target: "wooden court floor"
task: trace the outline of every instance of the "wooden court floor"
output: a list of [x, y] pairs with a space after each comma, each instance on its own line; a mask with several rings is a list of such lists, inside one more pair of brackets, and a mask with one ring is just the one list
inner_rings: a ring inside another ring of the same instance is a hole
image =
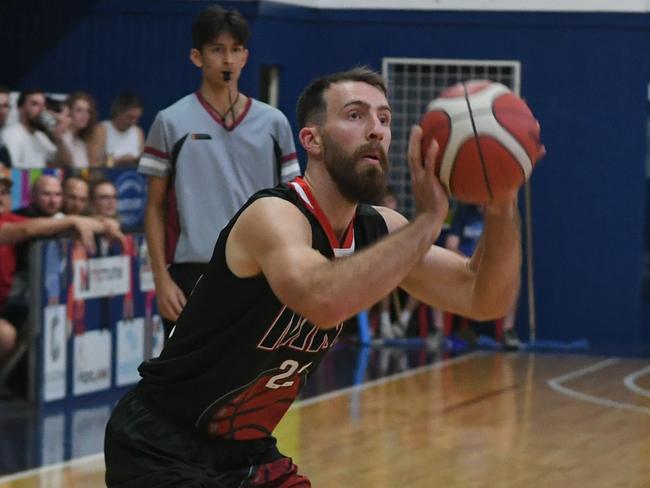
[[[300, 402], [291, 409], [277, 431], [281, 449], [299, 465], [302, 473], [308, 475], [315, 487], [391, 488], [396, 487], [650, 487], [650, 360], [557, 354], [478, 352], [414, 369]], [[103, 487], [103, 461], [101, 454], [58, 465], [0, 478], [0, 488], [65, 487]], [[392, 350], [387, 361], [399, 363], [399, 352]]]

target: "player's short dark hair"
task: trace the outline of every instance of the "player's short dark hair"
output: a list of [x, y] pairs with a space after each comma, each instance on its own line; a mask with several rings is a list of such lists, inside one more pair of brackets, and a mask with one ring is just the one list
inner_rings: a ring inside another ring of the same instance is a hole
[[7, 86], [3, 85], [0, 84], [0, 93], [9, 94], [10, 94], [10, 90]]
[[241, 13], [235, 10], [227, 10], [217, 5], [213, 5], [200, 12], [194, 21], [192, 28], [192, 36], [193, 48], [200, 50], [207, 44], [213, 41], [216, 37], [222, 33], [228, 33], [234, 38], [236, 42], [242, 45], [246, 45], [251, 33], [250, 28], [246, 20]]
[[122, 113], [132, 108], [144, 108], [143, 104], [141, 100], [135, 93], [129, 91], [125, 91], [121, 93], [113, 100], [110, 111], [110, 117], [113, 118]]
[[22, 107], [26, 101], [29, 96], [36, 94], [41, 94], [45, 96], [45, 92], [43, 90], [39, 89], [27, 89], [29, 90], [22, 91], [19, 95], [18, 99], [17, 100], [17, 107]]
[[323, 96], [324, 92], [333, 84], [348, 81], [363, 82], [375, 87], [387, 95], [387, 88], [383, 77], [378, 73], [364, 66], [353, 68], [349, 70], [324, 76], [314, 80], [304, 89], [298, 100], [296, 109], [299, 127], [300, 129], [310, 123], [322, 124], [324, 120], [324, 115], [327, 109], [326, 102]]

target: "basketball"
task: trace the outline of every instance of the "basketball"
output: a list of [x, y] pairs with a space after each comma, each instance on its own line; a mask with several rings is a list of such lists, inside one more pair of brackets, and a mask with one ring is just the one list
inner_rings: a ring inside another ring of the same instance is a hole
[[436, 160], [436, 174], [451, 196], [460, 201], [477, 204], [485, 204], [517, 189], [527, 181], [538, 159], [544, 155], [544, 149], [540, 141], [540, 126], [527, 104], [504, 85], [486, 80], [470, 80], [449, 87], [430, 103], [420, 123], [423, 131], [422, 146], [423, 156], [434, 138], [440, 144]]

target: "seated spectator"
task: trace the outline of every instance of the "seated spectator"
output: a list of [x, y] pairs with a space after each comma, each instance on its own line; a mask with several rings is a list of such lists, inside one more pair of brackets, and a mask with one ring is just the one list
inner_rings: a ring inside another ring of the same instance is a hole
[[118, 219], [117, 190], [113, 183], [108, 180], [104, 179], [96, 182], [92, 185], [90, 196], [90, 202], [91, 214], [98, 216], [109, 218]]
[[68, 96], [65, 102], [70, 114], [70, 122], [69, 129], [63, 133], [63, 141], [70, 157], [68, 161], [60, 161], [63, 165], [75, 168], [85, 168], [89, 166], [89, 156], [88, 143], [97, 123], [96, 105], [92, 96], [84, 92], [74, 92]]
[[66, 179], [63, 185], [63, 195], [62, 210], [67, 215], [86, 215], [88, 210], [89, 196], [89, 187], [87, 182], [80, 178], [72, 176]]
[[64, 160], [70, 157], [63, 143], [62, 135], [67, 129], [69, 120], [64, 111], [57, 113], [46, 109], [46, 98], [44, 92], [37, 90], [21, 92], [17, 102], [19, 114], [19, 122], [6, 127], [3, 131], [3, 137], [11, 159], [12, 166], [18, 168], [43, 168], [52, 164], [59, 164], [59, 160]]
[[0, 166], [7, 168], [12, 167], [11, 159], [7, 148], [3, 138], [3, 131], [6, 125], [10, 109], [10, 104], [9, 99], [10, 91], [6, 86], [0, 85]]
[[0, 174], [0, 261], [2, 265], [0, 269], [0, 361], [10, 353], [15, 346], [17, 334], [24, 323], [26, 315], [23, 311], [16, 311], [8, 302], [17, 262], [16, 245], [31, 239], [50, 236], [63, 232], [70, 231], [74, 232], [91, 252], [95, 251], [94, 233], [105, 233], [113, 238], [123, 240], [123, 236], [111, 220], [103, 221], [91, 218], [78, 216], [66, 216], [56, 219], [39, 217], [30, 219], [11, 212], [11, 203], [10, 190], [13, 182], [7, 177]]
[[[117, 189], [111, 181], [104, 179], [95, 182], [91, 187], [90, 196], [90, 211], [91, 215], [101, 218], [114, 220], [119, 226], [119, 220], [117, 200]], [[123, 248], [111, 247], [109, 241], [100, 237], [98, 240], [98, 254], [101, 256], [106, 256], [122, 252]]]
[[99, 124], [93, 134], [90, 144], [91, 166], [114, 166], [135, 165], [144, 149], [144, 135], [142, 130], [137, 124], [143, 112], [143, 104], [135, 94], [128, 92], [124, 92], [115, 99], [111, 107], [110, 120], [103, 121]]
[[60, 180], [56, 177], [48, 174], [43, 174], [36, 179], [32, 186], [29, 205], [13, 212], [19, 215], [31, 218], [38, 217], [52, 217], [61, 216], [62, 200], [62, 188]]
[[[61, 183], [57, 177], [51, 175], [43, 174], [36, 179], [32, 186], [29, 205], [14, 211], [12, 215], [28, 218], [39, 218], [44, 217], [57, 219], [63, 216], [61, 212], [62, 202], [62, 192]], [[12, 252], [15, 254], [10, 295], [14, 317], [26, 318], [28, 312], [29, 288], [28, 282], [29, 278], [29, 256], [31, 239], [21, 239]]]

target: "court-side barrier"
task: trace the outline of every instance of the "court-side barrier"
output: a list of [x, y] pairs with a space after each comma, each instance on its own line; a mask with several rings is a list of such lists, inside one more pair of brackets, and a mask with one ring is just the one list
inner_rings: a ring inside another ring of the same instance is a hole
[[124, 247], [118, 243], [102, 246], [105, 252], [101, 255], [89, 256], [79, 242], [69, 239], [46, 240], [35, 243], [31, 251], [30, 274], [30, 338], [35, 346], [30, 348], [30, 398], [39, 406], [66, 404], [73, 408], [83, 399], [115, 398], [121, 391], [137, 382], [139, 378], [137, 367], [144, 359], [158, 355], [163, 345], [163, 331], [161, 318], [157, 312], [152, 273], [145, 239], [142, 234], [130, 234]]

